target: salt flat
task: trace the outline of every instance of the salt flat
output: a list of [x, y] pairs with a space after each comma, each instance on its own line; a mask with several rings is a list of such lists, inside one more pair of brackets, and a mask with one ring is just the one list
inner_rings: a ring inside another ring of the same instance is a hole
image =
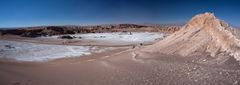
[[74, 46], [56, 45], [52, 45], [42, 44], [23, 42], [10, 41], [4, 40], [0, 40], [0, 58], [12, 59], [20, 61], [47, 61], [56, 59], [61, 58], [69, 57], [73, 57], [85, 55], [90, 55], [91, 53], [102, 52], [108, 49], [112, 49], [110, 47], [106, 48], [103, 48], [99, 49], [98, 47], [86, 46]]
[[[117, 49], [117, 48], [110, 47], [106, 47], [90, 46], [92, 45], [86, 46], [62, 45], [52, 44], [34, 43], [25, 41], [25, 42], [14, 41], [4, 40], [0, 40], [0, 58], [11, 59], [21, 61], [38, 61], [36, 62], [43, 61], [48, 61], [57, 59], [61, 58], [72, 57], [77, 57], [86, 55], [90, 55], [93, 53], [100, 53], [108, 50]], [[79, 34], [70, 35], [68, 36], [76, 37], [75, 40], [88, 41], [94, 41], [98, 43], [105, 42], [109, 43], [126, 44], [134, 44], [150, 42], [156, 41], [163, 38], [164, 34], [163, 33], [147, 32], [118, 32], [114, 33], [99, 33]], [[57, 37], [62, 36], [60, 35], [56, 35], [58, 36], [42, 37], [39, 38], [43, 39], [48, 39], [55, 40], [53, 39], [62, 40]]]
[[[117, 43], [122, 43], [120, 44], [124, 43], [131, 44], [141, 43], [154, 42], [154, 41], [163, 39], [165, 35], [164, 33], [154, 32], [115, 32], [111, 33], [95, 33], [79, 34], [68, 34], [69, 36], [74, 37], [76, 37], [72, 40], [81, 40], [90, 41], [88, 40], [99, 42]], [[48, 39], [59, 39], [57, 40], [61, 39], [59, 37], [63, 35], [54, 35], [56, 36], [45, 37], [41, 37], [39, 38]]]

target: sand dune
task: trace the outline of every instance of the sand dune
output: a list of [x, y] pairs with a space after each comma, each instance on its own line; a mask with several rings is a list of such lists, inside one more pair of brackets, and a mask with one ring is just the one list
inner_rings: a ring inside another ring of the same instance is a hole
[[169, 54], [176, 54], [182, 56], [193, 56], [197, 54], [205, 54], [209, 55], [213, 57], [222, 56], [226, 56], [226, 55], [235, 57], [235, 59], [239, 60], [239, 54], [240, 48], [239, 50], [240, 43], [238, 38], [237, 40], [237, 36], [235, 36], [233, 32], [234, 28], [231, 27], [227, 24], [221, 20], [217, 19], [212, 13], [206, 13], [204, 14], [200, 14], [195, 16], [180, 30], [171, 35], [162, 41], [159, 42], [151, 46], [147, 47], [142, 50], [153, 52], [159, 52]]

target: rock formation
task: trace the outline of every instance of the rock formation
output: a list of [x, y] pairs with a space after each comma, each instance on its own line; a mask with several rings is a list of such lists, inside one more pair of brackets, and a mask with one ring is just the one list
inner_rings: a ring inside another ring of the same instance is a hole
[[203, 13], [205, 14], [200, 14], [195, 16], [184, 26], [178, 31], [172, 34], [163, 40], [155, 44], [142, 49], [143, 51], [156, 52], [168, 54], [174, 54], [182, 56], [192, 56], [196, 54], [208, 54], [209, 56], [216, 57], [220, 55], [226, 55], [233, 56], [235, 59], [240, 60], [240, 42], [236, 35], [234, 33], [234, 29], [228, 25], [228, 24], [221, 20], [216, 18], [213, 13]]

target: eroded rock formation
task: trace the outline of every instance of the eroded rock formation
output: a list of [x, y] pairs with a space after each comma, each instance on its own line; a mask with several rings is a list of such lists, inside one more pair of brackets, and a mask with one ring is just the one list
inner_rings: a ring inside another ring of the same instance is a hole
[[191, 56], [201, 52], [201, 54], [208, 53], [210, 56], [215, 57], [221, 55], [225, 55], [234, 56], [235, 59], [240, 60], [240, 42], [238, 38], [237, 37], [236, 32], [234, 35], [234, 29], [228, 25], [228, 24], [221, 20], [216, 18], [213, 13], [203, 13], [205, 14], [200, 14], [195, 16], [184, 26], [178, 31], [172, 34], [163, 40], [151, 46], [149, 46], [141, 50], [153, 52], [157, 52], [169, 54], [176, 54], [182, 56]]

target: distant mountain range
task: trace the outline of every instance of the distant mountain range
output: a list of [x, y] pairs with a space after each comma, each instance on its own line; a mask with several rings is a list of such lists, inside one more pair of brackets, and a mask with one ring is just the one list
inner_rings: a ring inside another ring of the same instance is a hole
[[1, 35], [11, 34], [13, 35], [17, 35], [25, 37], [31, 37], [48, 36], [64, 34], [68, 34], [83, 33], [95, 33], [112, 32], [163, 32], [172, 33], [178, 30], [183, 26], [181, 25], [174, 25], [164, 24], [146, 25], [128, 24], [105, 24], [103, 25], [85, 26], [76, 26], [72, 25], [64, 26], [46, 26], [28, 27], [24, 27], [14, 28], [8, 29], [4, 28], [0, 30]]

